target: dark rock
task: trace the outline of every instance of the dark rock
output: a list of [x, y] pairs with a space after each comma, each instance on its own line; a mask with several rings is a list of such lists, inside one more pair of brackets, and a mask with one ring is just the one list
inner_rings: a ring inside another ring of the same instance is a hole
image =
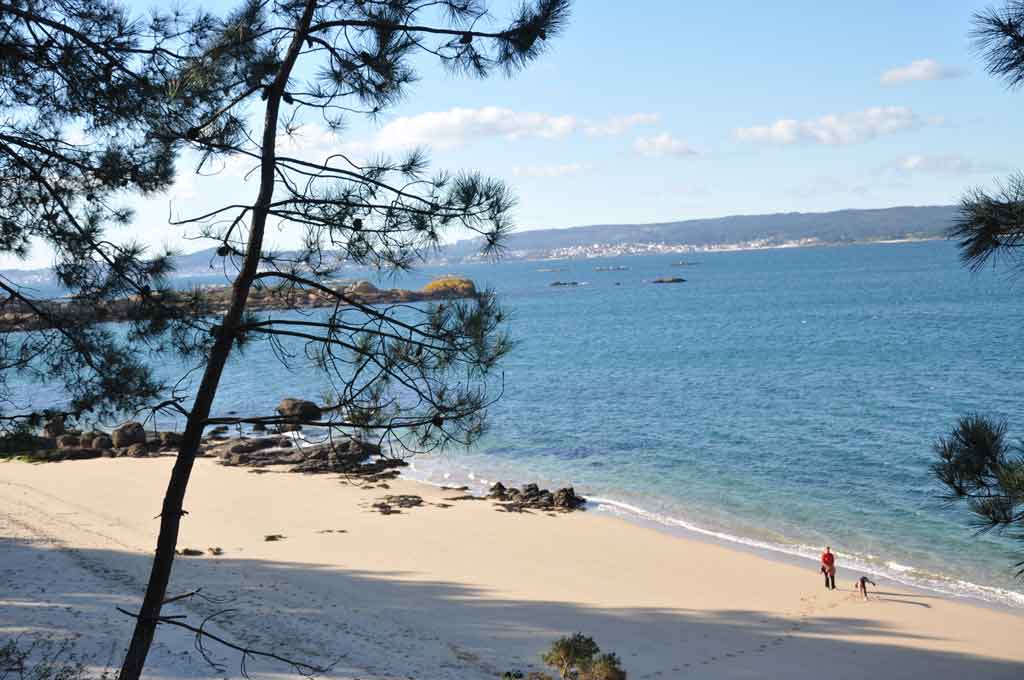
[[56, 438], [56, 442], [57, 448], [62, 449], [74, 448], [79, 447], [81, 443], [78, 435], [64, 434]]
[[498, 502], [499, 508], [509, 512], [522, 512], [526, 510], [540, 510], [545, 511], [558, 510], [566, 512], [581, 509], [586, 503], [585, 499], [577, 495], [572, 487], [565, 487], [552, 492], [546, 489], [541, 489], [535, 484], [526, 484], [521, 490], [513, 488], [507, 488], [497, 481], [490, 489], [487, 498]]
[[265, 535], [264, 541], [269, 542], [274, 542], [282, 540], [286, 538], [284, 535], [276, 534]]
[[17, 433], [0, 436], [0, 452], [7, 454], [23, 454], [31, 456], [33, 452], [46, 451], [56, 448], [56, 443], [54, 439], [34, 436], [27, 434]]
[[683, 278], [677, 277], [660, 277], [653, 280], [652, 283], [658, 284], [662, 284], [681, 283], [687, 281]]
[[65, 427], [64, 416], [54, 416], [45, 422], [42, 428], [43, 436], [54, 439], [66, 433]]
[[257, 422], [252, 424], [252, 432], [264, 432], [268, 429], [265, 424], [261, 422]]
[[97, 449], [111, 449], [113, 446], [112, 440], [109, 436], [101, 434], [92, 438], [91, 443], [91, 447]]
[[156, 447], [153, 444], [145, 442], [138, 442], [124, 449], [126, 455], [130, 457], [147, 457], [154, 452]]
[[294, 423], [311, 422], [320, 420], [322, 413], [320, 407], [313, 402], [305, 400], [286, 398], [281, 401], [275, 410], [281, 415], [285, 417], [289, 423]]
[[389, 505], [407, 509], [422, 506], [424, 502], [421, 496], [403, 494], [401, 495], [388, 495], [383, 498], [383, 503]]
[[196, 549], [189, 548], [185, 548], [177, 553], [183, 556], [200, 556], [204, 555], [203, 551]]
[[585, 498], [578, 496], [572, 487], [565, 487], [557, 490], [554, 495], [554, 506], [559, 509], [568, 510], [574, 510], [583, 507], [586, 502]]
[[60, 460], [85, 460], [97, 458], [101, 456], [101, 452], [95, 449], [89, 448], [72, 447], [60, 450], [54, 453], [60, 453]]
[[222, 437], [229, 432], [229, 427], [221, 425], [213, 428], [209, 431], [208, 436], [213, 437]]
[[261, 438], [253, 439], [243, 440], [231, 446], [228, 450], [231, 453], [249, 453], [280, 446], [278, 438]]
[[182, 434], [175, 432], [160, 432], [158, 435], [158, 439], [161, 445], [167, 447], [176, 447], [180, 445], [182, 440]]
[[131, 446], [137, 444], [142, 444], [146, 442], [146, 433], [144, 428], [139, 422], [128, 422], [114, 429], [111, 434], [111, 439], [114, 447], [119, 448]]
[[348, 444], [348, 454], [351, 456], [361, 456], [365, 459], [374, 456], [381, 456], [381, 447], [374, 443], [356, 439], [351, 439]]

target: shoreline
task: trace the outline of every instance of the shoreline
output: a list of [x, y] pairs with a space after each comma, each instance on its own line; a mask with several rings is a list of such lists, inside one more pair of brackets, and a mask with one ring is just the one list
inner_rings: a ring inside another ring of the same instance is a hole
[[[786, 564], [805, 567], [809, 564], [816, 566], [819, 547], [798, 543], [786, 544], [703, 526], [696, 520], [655, 512], [630, 502], [596, 495], [581, 487], [580, 492], [587, 500], [587, 511], [600, 513], [632, 525], [653, 529], [671, 537], [705, 542]], [[1024, 593], [996, 586], [977, 583], [916, 567], [904, 565], [890, 559], [883, 559], [881, 564], [866, 561], [860, 554], [836, 551], [847, 571], [868, 575], [899, 587], [1024, 617]], [[470, 493], [483, 496], [492, 482], [490, 473], [485, 474], [488, 480], [469, 470], [449, 470], [449, 474], [466, 474], [443, 482], [418, 476], [422, 472], [415, 459], [399, 473], [402, 479], [442, 488], [447, 484], [470, 484]], [[894, 574], [891, 564], [898, 564], [909, 573], [921, 574], [923, 578]], [[501, 477], [502, 483], [524, 484], [526, 479]], [[560, 481], [544, 479], [542, 483], [559, 485]], [[427, 477], [437, 471], [429, 471]], [[963, 590], [955, 590], [958, 584]]]
[[[618, 506], [628, 505], [611, 499], [593, 499], [595, 506], [592, 511], [604, 512], [616, 520], [649, 528], [675, 538], [704, 542], [771, 561], [803, 568], [817, 566], [817, 557], [763, 541], [703, 528], [682, 520], [675, 520], [679, 524], [673, 524], [645, 517], [648, 513], [641, 508], [632, 509], [620, 513], [602, 509], [603, 505]], [[973, 587], [986, 590], [994, 590], [1021, 598], [1021, 604], [1014, 604], [1003, 599], [987, 599], [976, 594], [952, 592], [936, 586], [931, 587], [909, 580], [901, 580], [870, 565], [866, 567], [850, 566], [848, 553], [834, 551], [840, 560], [839, 567], [843, 571], [869, 575], [878, 580], [880, 586], [886, 584], [928, 596], [937, 596], [948, 600], [1024, 618], [1024, 595], [991, 586], [969, 583]]]
[[[594, 637], [604, 650], [618, 652], [631, 678], [686, 677], [746, 678], [756, 675], [810, 680], [827, 664], [839, 677], [1019, 677], [1024, 670], [1024, 618], [983, 606], [880, 583], [866, 603], [850, 590], [851, 575], [840, 562], [839, 591], [825, 592], [812, 565], [787, 563], [729, 545], [666, 534], [602, 512], [560, 514], [500, 512], [490, 501], [452, 501], [453, 492], [405, 479], [353, 486], [336, 475], [259, 474], [199, 459], [186, 502], [189, 513], [178, 548], [223, 547], [223, 555], [178, 558], [172, 583], [174, 593], [200, 585], [244, 613], [218, 624], [217, 631], [313, 655], [344, 654], [342, 665], [329, 677], [391, 680], [398, 677], [491, 679], [508, 670], [539, 670], [538, 654], [555, 638], [578, 630]], [[128, 621], [113, 612], [113, 603], [131, 607], [141, 594], [155, 537], [155, 515], [173, 458], [70, 461], [59, 465], [0, 464], [0, 621], [0, 637], [14, 628], [81, 631], [80, 644], [103, 650], [127, 640]], [[188, 644], [161, 630], [152, 677], [208, 677]], [[424, 503], [386, 516], [372, 507], [386, 494], [417, 494]], [[200, 604], [179, 610], [193, 617], [207, 613]], [[269, 534], [283, 534], [284, 541], [264, 542]], [[61, 559], [65, 566], [39, 567]]]

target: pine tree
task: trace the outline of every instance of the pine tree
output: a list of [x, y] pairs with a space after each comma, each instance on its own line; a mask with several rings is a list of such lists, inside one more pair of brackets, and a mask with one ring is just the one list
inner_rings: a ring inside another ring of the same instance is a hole
[[[323, 405], [318, 423], [345, 437], [370, 431], [416, 451], [475, 439], [482, 431], [499, 361], [511, 347], [500, 306], [489, 291], [435, 305], [368, 306], [331, 283], [340, 265], [358, 264], [389, 270], [407, 270], [436, 248], [453, 228], [479, 235], [486, 253], [497, 253], [509, 228], [513, 199], [503, 183], [472, 172], [430, 172], [425, 151], [365, 160], [334, 154], [314, 159], [282, 151], [281, 142], [315, 119], [341, 134], [349, 117], [376, 117], [407, 95], [426, 59], [435, 59], [450, 72], [476, 77], [513, 73], [542, 54], [568, 18], [569, 0], [530, 0], [499, 26], [482, 0], [247, 0], [223, 18], [206, 12], [157, 14], [142, 22], [115, 4], [100, 0], [0, 1], [0, 175], [0, 251], [22, 255], [35, 243], [45, 243], [55, 252], [57, 276], [75, 304], [36, 299], [26, 290], [0, 280], [8, 304], [39, 317], [36, 328], [3, 341], [3, 367], [67, 385], [71, 415], [114, 414], [147, 406], [180, 414], [186, 427], [163, 502], [154, 563], [120, 679], [140, 678], [161, 615], [173, 563], [185, 494], [205, 428], [213, 424], [282, 422], [276, 414], [219, 415], [211, 410], [227, 359], [248, 343], [298, 341], [337, 387], [331, 403]], [[228, 160], [249, 164], [257, 181], [255, 196], [228, 201], [219, 209], [175, 221], [174, 226], [212, 240], [232, 283], [226, 312], [213, 314], [201, 295], [186, 296], [169, 290], [170, 252], [151, 257], [139, 243], [114, 243], [108, 230], [133, 218], [119, 203], [129, 193], [152, 194], [166, 189], [175, 178], [175, 160], [186, 149], [206, 173]], [[301, 297], [313, 293], [335, 302], [324, 316], [255, 313], [247, 308], [251, 293], [267, 290]], [[185, 397], [155, 379], [149, 362], [169, 352], [191, 361], [201, 378], [194, 394]], [[97, 327], [98, 310], [129, 295], [141, 310], [122, 334]], [[287, 256], [269, 251], [264, 238], [270, 225], [297, 233], [304, 247]]]
[[[934, 445], [937, 460], [933, 466], [934, 474], [948, 491], [946, 499], [951, 502], [963, 501], [974, 516], [979, 529], [999, 531], [1024, 539], [1024, 449], [1007, 441], [1007, 423], [984, 415], [962, 417], [956, 428]], [[962, 200], [959, 219], [950, 234], [959, 240], [961, 258], [965, 266], [976, 270], [991, 262], [1003, 261], [1018, 271], [1024, 271], [1021, 249], [1024, 245], [1024, 173], [1013, 174], [994, 194], [978, 188], [968, 192]], [[1014, 0], [1000, 9], [991, 9], [976, 15], [972, 35], [977, 51], [984, 57], [990, 74], [1005, 81], [1011, 90], [1024, 85], [1024, 1]], [[1024, 576], [1023, 560], [1016, 565]]]

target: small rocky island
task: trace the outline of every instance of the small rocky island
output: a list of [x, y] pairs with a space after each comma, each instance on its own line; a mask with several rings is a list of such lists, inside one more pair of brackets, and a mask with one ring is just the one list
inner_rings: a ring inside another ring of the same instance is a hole
[[[357, 304], [374, 305], [428, 301], [472, 297], [477, 293], [473, 280], [448, 274], [432, 281], [419, 290], [393, 289], [382, 289], [365, 280], [328, 282], [325, 286], [337, 291], [337, 295], [321, 291], [298, 291], [292, 288], [254, 288], [249, 294], [248, 311], [256, 312], [283, 309], [328, 307]], [[35, 304], [44, 314], [32, 310], [24, 303], [13, 299], [7, 302], [0, 317], [0, 333], [48, 328], [47, 316], [66, 317], [70, 314], [98, 322], [130, 321], [144, 317], [146, 305], [141, 296], [134, 295], [99, 305], [78, 303], [74, 298], [59, 299]], [[201, 308], [203, 314], [213, 316], [222, 315], [230, 304], [231, 286], [207, 286], [191, 291], [175, 291], [168, 293], [149, 293], [149, 302], [159, 302], [163, 307]]]

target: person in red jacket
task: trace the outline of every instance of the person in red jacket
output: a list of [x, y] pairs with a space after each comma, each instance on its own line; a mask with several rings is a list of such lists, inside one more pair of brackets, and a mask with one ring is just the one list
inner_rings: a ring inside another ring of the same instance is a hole
[[835, 555], [830, 551], [830, 546], [827, 546], [821, 556], [821, 572], [825, 577], [825, 583], [826, 589], [836, 589], [835, 580], [836, 571], [835, 560]]

